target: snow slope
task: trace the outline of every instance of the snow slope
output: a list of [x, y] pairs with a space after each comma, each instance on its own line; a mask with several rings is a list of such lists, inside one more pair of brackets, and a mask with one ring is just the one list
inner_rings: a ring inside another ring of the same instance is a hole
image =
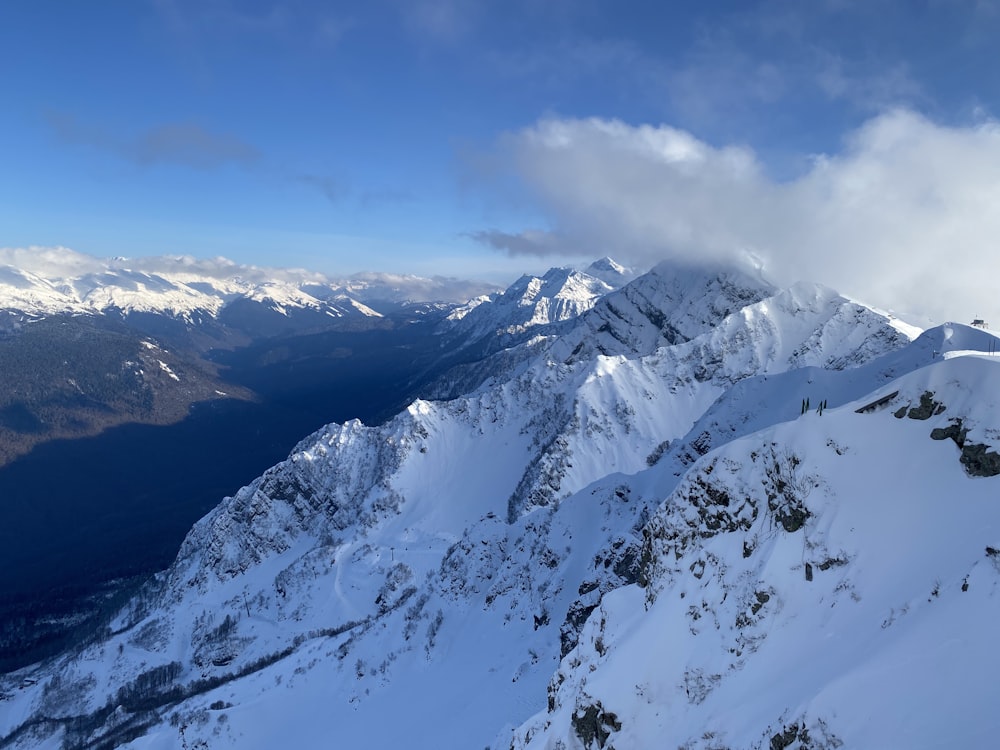
[[[1000, 361], [964, 355], [921, 368], [890, 383], [896, 394], [883, 410], [859, 414], [869, 397], [752, 433], [700, 458], [665, 497], [644, 532], [642, 585], [627, 586], [605, 595], [552, 681], [550, 708], [512, 733], [513, 748], [581, 747], [586, 737], [597, 747], [912, 747], [991, 747], [1000, 731], [991, 685], [998, 666], [992, 624], [1000, 613], [1000, 518], [996, 477], [973, 476], [962, 463], [958, 446], [938, 433], [960, 420], [971, 429], [966, 440], [998, 441]], [[892, 412], [918, 408], [925, 393], [937, 404], [930, 415]]]
[[[966, 466], [990, 465], [988, 445], [1000, 435], [991, 409], [980, 408], [980, 389], [995, 390], [994, 363], [980, 356], [942, 357], [942, 352], [989, 351], [991, 335], [956, 325], [928, 332], [912, 343], [888, 318], [817, 285], [779, 291], [741, 274], [660, 268], [605, 297], [519, 367], [466, 396], [446, 402], [419, 401], [384, 426], [330, 425], [302, 442], [290, 457], [204, 517], [189, 534], [173, 566], [114, 618], [99, 639], [55, 661], [7, 677], [0, 685], [0, 746], [259, 747], [326, 747], [330, 742], [363, 747], [660, 746], [662, 737], [714, 746], [695, 726], [749, 747], [784, 722], [805, 722], [815, 737], [821, 719], [836, 736], [852, 736], [824, 706], [801, 701], [795, 688], [754, 692], [760, 711], [727, 704], [755, 683], [729, 664], [742, 658], [749, 676], [777, 674], [754, 654], [783, 642], [783, 626], [799, 644], [823, 639], [812, 616], [781, 602], [809, 603], [841, 567], [849, 573], [863, 552], [835, 525], [842, 491], [865, 509], [863, 478], [873, 474], [880, 493], [901, 482], [900, 503], [922, 508], [925, 492], [947, 493], [970, 482], [993, 487], [990, 477], [969, 478]], [[888, 542], [915, 558], [907, 533], [920, 524], [895, 518], [890, 534], [873, 519], [858, 540], [881, 539], [871, 564], [885, 563]], [[902, 606], [898, 588], [865, 588], [873, 611]], [[897, 574], [922, 595], [930, 562]], [[795, 531], [775, 528], [775, 518], [797, 519], [802, 506], [809, 514]], [[830, 405], [824, 416], [800, 410], [806, 397]], [[960, 566], [940, 565], [940, 598]], [[875, 587], [883, 572], [866, 565], [859, 584]], [[841, 644], [857, 644], [850, 618], [842, 622]], [[697, 604], [700, 637], [690, 633], [688, 604]], [[892, 417], [903, 405], [931, 421]], [[814, 567], [812, 589], [800, 584], [807, 562]], [[867, 524], [863, 511], [844, 511], [844, 519]], [[926, 448], [911, 465], [906, 457], [917, 443]], [[949, 434], [935, 442], [926, 435], [933, 427]], [[890, 397], [863, 415], [854, 410]], [[846, 612], [849, 593], [834, 592]], [[768, 486], [782, 501], [771, 509]], [[822, 476], [818, 490], [802, 477]], [[749, 624], [732, 625], [745, 609]], [[913, 478], [898, 478], [905, 463]]]

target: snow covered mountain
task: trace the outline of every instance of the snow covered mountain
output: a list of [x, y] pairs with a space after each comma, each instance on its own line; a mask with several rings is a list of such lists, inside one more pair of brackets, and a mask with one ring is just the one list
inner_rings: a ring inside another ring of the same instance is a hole
[[56, 659], [6, 676], [0, 682], [0, 747], [326, 747], [332, 737], [346, 746], [456, 748], [764, 747], [985, 746], [996, 733], [987, 681], [1000, 665], [988, 641], [998, 610], [998, 512], [990, 507], [1000, 469], [1000, 417], [994, 335], [955, 324], [920, 332], [820, 286], [802, 284], [782, 291], [741, 273], [660, 267], [602, 298], [558, 333], [531, 345], [531, 355], [464, 396], [445, 402], [419, 401], [382, 426], [330, 425], [301, 442], [289, 458], [221, 504], [193, 528], [174, 563], [87, 643]]
[[487, 379], [502, 380], [523, 366], [555, 337], [573, 328], [580, 317], [635, 275], [608, 257], [592, 263], [585, 272], [564, 268], [553, 268], [541, 276], [524, 275], [502, 292], [478, 297], [454, 309], [440, 325], [439, 334], [453, 351], [451, 360], [454, 365], [422, 392], [432, 398], [450, 399], [476, 389]]
[[315, 272], [242, 266], [224, 259], [198, 260], [185, 256], [129, 259], [125, 258], [98, 259], [63, 248], [0, 249], [0, 309], [18, 311], [34, 316], [62, 313], [114, 313], [125, 316], [150, 313], [172, 317], [193, 325], [228, 313], [231, 322], [237, 319], [236, 309], [256, 309], [287, 318], [295, 316], [341, 319], [382, 317], [380, 313], [365, 303], [398, 305], [407, 302], [457, 302], [494, 288], [488, 285], [445, 278], [425, 279], [419, 277], [371, 273], [337, 281]]
[[[318, 381], [333, 367], [319, 355], [305, 355], [293, 338], [337, 332], [389, 331], [417, 322], [433, 326], [458, 304], [456, 295], [493, 290], [492, 286], [439, 277], [434, 279], [385, 274], [366, 274], [338, 281], [313, 272], [240, 266], [224, 259], [201, 260], [185, 257], [99, 259], [63, 248], [0, 249], [0, 378], [9, 386], [0, 393], [0, 465], [50, 439], [86, 437], [124, 423], [171, 424], [185, 417], [194, 403], [222, 398], [254, 398], [241, 382], [223, 382], [236, 368], [234, 361], [246, 363], [256, 350], [240, 360], [238, 350], [268, 342], [259, 371], [294, 355], [302, 372], [314, 371]], [[330, 347], [349, 351], [342, 340]], [[357, 338], [349, 343], [359, 347], [366, 345]]]
[[634, 269], [626, 267], [609, 257], [606, 256], [590, 264], [584, 271], [588, 275], [599, 279], [614, 289], [620, 288], [640, 275]]
[[219, 279], [189, 272], [181, 266], [172, 272], [159, 273], [131, 270], [123, 259], [107, 261], [107, 268], [73, 277], [44, 278], [19, 268], [8, 266], [0, 269], [0, 303], [6, 309], [15, 309], [34, 315], [48, 315], [56, 313], [160, 313], [195, 323], [202, 317], [215, 317], [227, 305], [240, 298], [263, 305], [280, 314], [287, 315], [290, 308], [308, 308], [339, 318], [353, 312], [375, 317], [375, 312], [346, 297], [339, 300], [320, 299], [300, 289], [297, 284], [282, 282], [248, 282], [237, 276]]
[[951, 325], [927, 334], [946, 346], [969, 348], [895, 379], [858, 400], [846, 395], [842, 378], [825, 377], [827, 410], [806, 413], [734, 440], [698, 459], [677, 481], [650, 471], [642, 486], [665, 497], [644, 529], [637, 584], [609, 592], [597, 605], [549, 685], [549, 707], [511, 734], [511, 748], [654, 747], [664, 742], [684, 748], [992, 747], [998, 731], [991, 685], [998, 663], [991, 624], [998, 614], [1000, 510], [997, 506], [998, 366], [981, 334]]
[[[424, 397], [437, 400], [449, 400], [473, 391], [489, 379], [500, 380], [510, 377], [519, 368], [523, 368], [553, 338], [573, 326], [580, 315], [590, 310], [596, 302], [615, 288], [595, 276], [568, 268], [553, 268], [541, 276], [524, 275], [502, 292], [479, 296], [451, 310], [436, 328], [443, 348], [450, 351], [437, 363], [444, 366], [418, 392]], [[615, 268], [622, 268], [609, 259], [604, 259]]]
[[524, 275], [502, 292], [478, 297], [452, 311], [447, 318], [447, 334], [473, 345], [487, 338], [487, 349], [493, 351], [520, 342], [542, 327], [573, 319], [591, 308], [597, 300], [613, 290], [613, 286], [594, 276], [568, 268], [552, 268], [541, 277]]

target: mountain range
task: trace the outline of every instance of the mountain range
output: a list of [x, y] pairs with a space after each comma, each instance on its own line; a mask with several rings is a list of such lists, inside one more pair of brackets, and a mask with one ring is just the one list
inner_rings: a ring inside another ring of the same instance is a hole
[[280, 271], [181, 257], [130, 260], [125, 258], [98, 259], [63, 249], [36, 251], [0, 250], [0, 374], [9, 386], [0, 398], [0, 460], [10, 460], [45, 440], [94, 434], [115, 425], [133, 422], [165, 424], [181, 420], [195, 403], [225, 398], [251, 400], [259, 395], [225, 377], [226, 353], [271, 341], [272, 352], [291, 339], [326, 333], [393, 329], [408, 322], [439, 318], [455, 306], [454, 295], [494, 290], [490, 286], [455, 280], [383, 274], [366, 274], [338, 281], [307, 271]]
[[[407, 395], [416, 393], [421, 381], [451, 366], [519, 343], [540, 327], [574, 317], [629, 278], [630, 272], [607, 257], [584, 272], [555, 268], [542, 278], [525, 276], [507, 290], [454, 279], [367, 273], [336, 281], [313, 272], [266, 269], [180, 257], [102, 260], [65, 250], [48, 250], [38, 258], [16, 251], [0, 251], [0, 261], [22, 261], [34, 269], [0, 264], [0, 377], [10, 385], [0, 399], [0, 461], [8, 461], [46, 440], [94, 434], [123, 423], [171, 424], [183, 418], [196, 403], [220, 399], [259, 399], [259, 371], [286, 361], [303, 369], [302, 349], [344, 353], [343, 344], [315, 340], [325, 334], [360, 334], [405, 328], [433, 334], [434, 343]], [[231, 370], [250, 368], [257, 377], [234, 377]], [[460, 305], [455, 295], [488, 292]]]
[[731, 268], [695, 268], [666, 263], [633, 278], [603, 261], [589, 273], [558, 269], [441, 314], [433, 335], [449, 343], [443, 364], [424, 373], [421, 397], [386, 421], [329, 423], [193, 525], [172, 564], [65, 652], [0, 677], [0, 747], [93, 748], [295, 747], [562, 748], [787, 748], [992, 746], [997, 733], [989, 684], [1000, 663], [991, 644], [1000, 572], [998, 377], [995, 334], [955, 323], [921, 330], [816, 283], [778, 289], [761, 276]]
[[[0, 297], [0, 314], [9, 324], [0, 343], [0, 453], [0, 565], [20, 573], [0, 580], [0, 668], [13, 668], [52, 653], [92, 625], [93, 619], [138, 580], [169, 564], [189, 526], [219, 501], [285, 456], [302, 436], [329, 422], [359, 418], [370, 424], [386, 420], [423, 392], [431, 393], [478, 376], [486, 362], [481, 355], [555, 326], [592, 304], [609, 286], [586, 273], [559, 268], [549, 274], [542, 293], [524, 294], [543, 282], [527, 276], [509, 290], [476, 297], [477, 312], [468, 319], [448, 319], [459, 306], [451, 296], [485, 288], [472, 282], [367, 273], [336, 283], [310, 272], [256, 268], [187, 258], [98, 259], [59, 249], [8, 257], [24, 266], [7, 268], [8, 278], [33, 279], [34, 306], [25, 305], [25, 291]], [[337, 289], [368, 301], [378, 312], [357, 301], [342, 316], [320, 311], [318, 300]], [[607, 258], [588, 269], [620, 283], [628, 272]], [[63, 476], [73, 476], [76, 492], [65, 493]], [[202, 301], [179, 312], [177, 298]], [[563, 301], [548, 311], [548, 295]], [[94, 301], [116, 300], [109, 308]]]

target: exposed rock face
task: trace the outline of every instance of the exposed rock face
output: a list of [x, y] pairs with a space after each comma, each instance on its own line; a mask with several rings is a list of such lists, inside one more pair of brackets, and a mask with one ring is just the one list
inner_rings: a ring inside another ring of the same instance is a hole
[[604, 711], [599, 703], [579, 708], [573, 715], [572, 722], [575, 733], [585, 748], [605, 748], [613, 733], [622, 729], [622, 725], [615, 714]]
[[[951, 439], [961, 451], [960, 461], [965, 469], [971, 476], [982, 477], [990, 477], [1000, 474], [1000, 455], [987, 444], [969, 442], [967, 438], [969, 430], [963, 427], [962, 419], [956, 418], [946, 427], [933, 429], [930, 435], [931, 439], [938, 440]], [[941, 413], [942, 409], [935, 413]]]
[[[969, 475], [977, 477], [990, 477], [1000, 474], [1000, 455], [987, 444], [970, 442], [968, 438], [970, 430], [963, 426], [963, 419], [959, 417], [949, 418], [947, 426], [933, 428], [929, 436], [934, 440], [942, 440], [951, 439], [961, 451], [959, 460]], [[897, 418], [907, 417], [923, 421], [943, 414], [947, 409], [946, 405], [935, 400], [933, 391], [925, 391], [920, 396], [920, 404], [915, 407], [902, 406], [894, 413]]]

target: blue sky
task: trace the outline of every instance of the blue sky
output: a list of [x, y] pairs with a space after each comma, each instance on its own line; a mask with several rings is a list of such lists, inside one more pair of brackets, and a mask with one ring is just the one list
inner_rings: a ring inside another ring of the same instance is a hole
[[[377, 0], [365, 3], [211, 0], [11, 0], [0, 5], [0, 207], [0, 247], [65, 246], [98, 256], [172, 254], [228, 257], [242, 263], [307, 267], [335, 274], [368, 269], [509, 279], [520, 272], [607, 254], [645, 266], [662, 257], [755, 257], [777, 276], [816, 275], [895, 304], [940, 276], [933, 249], [960, 246], [981, 259], [995, 228], [987, 217], [1000, 158], [995, 118], [1000, 98], [1000, 4], [987, 0], [757, 2], [676, 2]], [[883, 276], [902, 265], [918, 267], [894, 285], [866, 285], [825, 261], [845, 250], [855, 265], [878, 257]], [[887, 195], [894, 197], [877, 216], [869, 207]], [[948, 294], [970, 282], [959, 277]]]

